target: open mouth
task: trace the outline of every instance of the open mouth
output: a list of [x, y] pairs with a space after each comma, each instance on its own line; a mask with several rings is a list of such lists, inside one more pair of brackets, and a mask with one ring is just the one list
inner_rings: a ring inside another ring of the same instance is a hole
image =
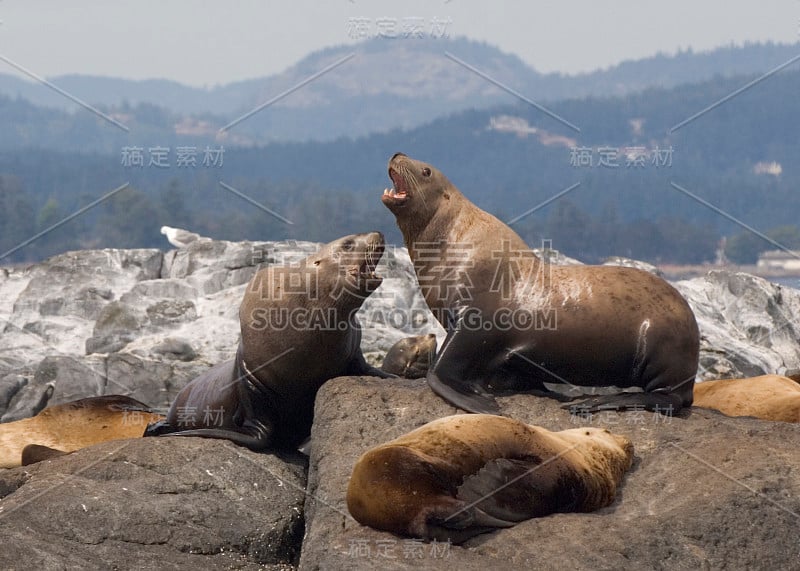
[[382, 238], [370, 244], [369, 250], [365, 253], [364, 258], [358, 269], [358, 276], [359, 280], [367, 280], [367, 284], [374, 284], [375, 288], [383, 279], [375, 272], [377, 265], [382, 257], [385, 249], [385, 242]]
[[388, 201], [394, 204], [401, 204], [408, 200], [409, 196], [408, 186], [404, 178], [395, 169], [390, 167], [388, 172], [389, 176], [393, 183], [393, 188], [387, 188], [384, 190], [382, 199], [386, 202]]

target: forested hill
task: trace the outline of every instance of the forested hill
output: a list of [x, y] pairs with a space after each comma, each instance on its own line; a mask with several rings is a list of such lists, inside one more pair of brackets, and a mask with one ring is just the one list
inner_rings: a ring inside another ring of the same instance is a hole
[[[193, 135], [215, 137], [219, 129], [282, 94], [290, 93], [224, 133], [226, 144], [255, 145], [278, 141], [328, 141], [341, 137], [359, 137], [396, 128], [413, 129], [441, 116], [468, 109], [486, 109], [511, 101], [511, 95], [455, 61], [454, 57], [498, 82], [541, 103], [571, 98], [624, 96], [652, 87], [663, 88], [720, 77], [763, 73], [800, 53], [800, 45], [758, 44], [725, 47], [707, 52], [686, 51], [620, 63], [607, 69], [577, 75], [543, 74], [491, 45], [458, 37], [407, 41], [373, 40], [354, 45], [332, 47], [311, 54], [281, 73], [202, 89], [164, 80], [137, 81], [114, 78], [73, 75], [49, 78], [55, 85], [106, 113], [141, 137], [155, 139], [164, 146]], [[129, 140], [128, 135], [77, 106], [73, 101], [30, 79], [0, 73], [0, 145], [0, 149], [17, 148], [21, 145], [60, 150], [67, 148], [109, 152]], [[327, 68], [327, 72], [308, 83], [303, 83]], [[302, 90], [290, 91], [303, 82]]]
[[[82, 153], [82, 133], [74, 133], [75, 142], [59, 151], [19, 149], [0, 152], [0, 254], [127, 181], [131, 185], [64, 226], [10, 255], [3, 262], [36, 258], [74, 247], [165, 246], [157, 227], [166, 223], [222, 238], [327, 240], [349, 232], [380, 229], [399, 242], [392, 217], [379, 202], [381, 190], [389, 184], [385, 162], [397, 150], [439, 166], [474, 202], [506, 219], [517, 217], [579, 182], [576, 188], [513, 224], [532, 245], [545, 238], [567, 254], [590, 261], [616, 253], [654, 261], [695, 262], [712, 259], [718, 239], [745, 231], [730, 216], [760, 231], [780, 231], [781, 243], [795, 248], [796, 214], [800, 209], [798, 162], [800, 155], [800, 71], [790, 68], [756, 84], [680, 127], [682, 122], [733, 93], [758, 76], [724, 78], [667, 89], [653, 89], [623, 97], [572, 99], [547, 105], [551, 113], [580, 128], [580, 133], [522, 101], [487, 110], [462, 112], [413, 129], [325, 143], [279, 143], [256, 147], [225, 146], [222, 164], [203, 164], [205, 148], [219, 149], [219, 142], [192, 135], [167, 144], [138, 132], [110, 154]], [[140, 146], [144, 155], [143, 167], [123, 165], [124, 147]], [[178, 145], [196, 149], [195, 165], [178, 166]], [[289, 225], [220, 185], [220, 181], [295, 224]], [[167, 167], [151, 165], [153, 147], [168, 146]], [[748, 243], [745, 255], [775, 246]], [[613, 153], [617, 167], [606, 164]]]

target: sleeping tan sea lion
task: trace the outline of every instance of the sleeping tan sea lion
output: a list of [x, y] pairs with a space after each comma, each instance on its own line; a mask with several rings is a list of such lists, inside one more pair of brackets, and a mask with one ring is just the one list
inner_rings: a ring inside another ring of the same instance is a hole
[[461, 414], [435, 420], [405, 435], [367, 451], [356, 461], [348, 487], [347, 504], [351, 515], [361, 524], [402, 535], [460, 543], [478, 534], [513, 525], [526, 519], [558, 512], [587, 512], [609, 505], [613, 500], [624, 474], [632, 465], [633, 447], [629, 439], [598, 428], [579, 428], [554, 432], [501, 416]]
[[[148, 424], [163, 419], [163, 415], [152, 412], [146, 405], [129, 397], [116, 395], [109, 395], [82, 399], [45, 408], [35, 416], [13, 422], [0, 424], [0, 467], [5, 468], [20, 466], [23, 462], [23, 452], [29, 445], [36, 445], [64, 453], [68, 453], [99, 443], [113, 440], [142, 437]], [[43, 451], [31, 448], [26, 455], [27, 464], [36, 459], [44, 459]]]
[[750, 378], [713, 380], [695, 384], [695, 393], [694, 406], [715, 409], [728, 416], [751, 416], [767, 420], [798, 423], [800, 419], [800, 384], [791, 378], [778, 375], [765, 375]]

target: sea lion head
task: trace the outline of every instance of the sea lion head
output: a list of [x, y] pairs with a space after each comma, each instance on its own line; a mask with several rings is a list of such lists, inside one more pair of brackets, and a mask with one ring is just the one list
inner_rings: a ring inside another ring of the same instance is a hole
[[592, 453], [588, 457], [605, 469], [609, 469], [619, 477], [632, 466], [634, 451], [633, 443], [625, 436], [611, 432], [607, 429], [595, 427], [583, 427], [572, 429], [564, 430], [556, 434], [572, 444]]
[[403, 338], [391, 347], [385, 356], [382, 369], [386, 372], [398, 375], [405, 378], [420, 378], [425, 377], [432, 364], [435, 357], [437, 342], [435, 334], [431, 333], [426, 335]]
[[420, 227], [424, 227], [439, 209], [443, 201], [449, 201], [454, 193], [458, 192], [444, 174], [429, 164], [411, 158], [402, 153], [396, 153], [390, 160], [388, 164], [388, 175], [393, 183], [393, 188], [384, 190], [382, 201], [398, 219], [398, 224], [404, 222]]
[[307, 263], [311, 269], [316, 270], [319, 285], [335, 299], [356, 299], [359, 306], [382, 282], [382, 278], [375, 273], [375, 269], [383, 254], [385, 247], [385, 240], [381, 232], [373, 232], [344, 236], [325, 245], [315, 254], [308, 258]]

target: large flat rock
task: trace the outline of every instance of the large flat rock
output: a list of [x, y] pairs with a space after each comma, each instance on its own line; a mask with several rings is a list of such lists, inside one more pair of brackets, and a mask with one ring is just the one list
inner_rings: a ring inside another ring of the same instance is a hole
[[256, 454], [226, 441], [178, 437], [139, 439], [109, 442], [31, 466], [0, 471], [0, 569], [294, 569], [302, 536], [305, 471], [302, 461], [287, 462], [271, 454]]
[[635, 446], [635, 461], [614, 504], [590, 514], [560, 514], [529, 520], [511, 528], [480, 536], [460, 546], [417, 542], [361, 526], [347, 514], [345, 498], [348, 480], [355, 461], [366, 450], [442, 416], [459, 412], [434, 395], [421, 381], [338, 378], [327, 383], [318, 394], [313, 430], [306, 512], [307, 528], [300, 565], [300, 570], [355, 569], [451, 569], [485, 571], [489, 569], [797, 569], [800, 558], [800, 543], [797, 538], [800, 508], [800, 425], [727, 417], [715, 412], [696, 408], [673, 418], [645, 412], [607, 413], [583, 419], [564, 410], [552, 399], [523, 395], [499, 399], [504, 414], [556, 431], [583, 425], [603, 426], [632, 438]]

